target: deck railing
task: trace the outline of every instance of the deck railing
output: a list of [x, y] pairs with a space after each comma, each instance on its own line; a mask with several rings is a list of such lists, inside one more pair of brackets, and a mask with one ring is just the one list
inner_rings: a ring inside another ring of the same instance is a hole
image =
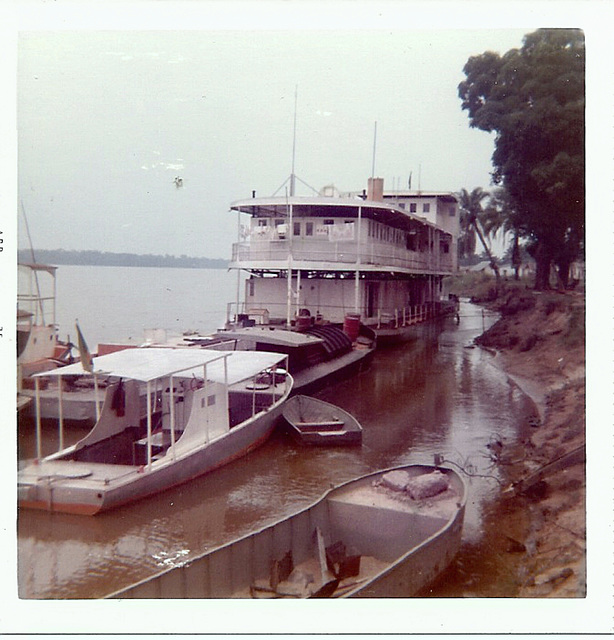
[[[368, 326], [379, 328], [385, 327], [398, 328], [419, 323], [440, 315], [443, 305], [438, 300], [421, 304], [394, 308], [379, 308], [373, 312], [372, 316], [361, 315], [361, 321]], [[236, 302], [227, 303], [227, 323], [237, 322], [240, 316], [259, 325], [277, 324], [286, 319], [287, 309], [286, 304], [270, 301], [260, 301], [258, 307], [242, 302], [237, 306]], [[330, 304], [320, 305], [316, 313], [327, 321], [342, 321], [346, 314], [355, 312], [353, 306], [346, 306]], [[297, 308], [293, 304], [293, 316]], [[315, 314], [315, 310], [309, 310]]]
[[291, 252], [293, 261], [310, 262], [325, 262], [346, 265], [350, 268], [354, 268], [359, 258], [361, 265], [393, 267], [424, 271], [453, 272], [452, 253], [426, 252], [411, 251], [399, 245], [390, 246], [372, 242], [361, 243], [357, 250], [355, 243], [341, 242], [303, 241], [305, 240], [293, 241], [291, 246], [289, 240], [277, 240], [253, 241], [234, 243], [232, 249], [232, 262], [279, 262], [278, 268], [283, 268]]

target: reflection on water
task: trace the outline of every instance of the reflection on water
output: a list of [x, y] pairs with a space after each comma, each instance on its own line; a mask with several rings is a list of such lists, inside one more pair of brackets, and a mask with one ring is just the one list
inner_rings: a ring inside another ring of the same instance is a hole
[[[490, 362], [491, 355], [469, 345], [494, 319], [483, 319], [480, 310], [467, 303], [462, 305], [460, 326], [450, 320], [424, 331], [421, 340], [400, 347], [378, 351], [369, 370], [324, 390], [317, 395], [352, 412], [364, 425], [362, 448], [303, 448], [281, 432], [254, 453], [209, 475], [155, 497], [92, 518], [23, 510], [19, 515], [19, 591], [23, 598], [87, 598], [103, 596], [265, 525], [315, 501], [328, 487], [373, 470], [410, 462], [432, 462], [435, 453], [480, 475], [495, 474], [486, 448], [491, 438], [513, 439], [521, 416], [529, 410], [528, 402]], [[463, 562], [480, 546], [484, 520], [499, 486], [495, 478], [470, 478], [462, 551], [447, 580], [444, 595], [463, 595], [472, 579], [463, 573]], [[30, 434], [22, 434], [21, 451], [32, 450]]]

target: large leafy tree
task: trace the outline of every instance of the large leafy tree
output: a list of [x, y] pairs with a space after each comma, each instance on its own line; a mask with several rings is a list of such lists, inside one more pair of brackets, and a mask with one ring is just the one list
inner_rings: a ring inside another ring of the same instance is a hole
[[495, 141], [493, 182], [505, 187], [514, 217], [512, 226], [519, 236], [527, 238], [536, 262], [536, 289], [549, 288], [549, 276], [552, 263], [556, 265], [563, 284], [567, 283], [570, 264], [584, 248], [584, 167], [585, 51], [582, 31], [563, 29], [541, 29], [526, 36], [522, 48], [510, 50], [502, 56], [489, 52], [470, 58], [463, 69], [467, 79], [458, 86], [463, 109], [468, 111], [471, 126], [496, 134]]

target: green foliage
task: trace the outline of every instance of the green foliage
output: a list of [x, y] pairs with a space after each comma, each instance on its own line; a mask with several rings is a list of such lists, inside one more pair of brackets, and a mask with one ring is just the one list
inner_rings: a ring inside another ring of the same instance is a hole
[[562, 279], [566, 281], [569, 265], [582, 249], [584, 238], [584, 118], [585, 96], [584, 90], [585, 58], [584, 38], [581, 31], [564, 29], [542, 29], [525, 36], [523, 48], [510, 50], [503, 56], [490, 52], [470, 58], [463, 69], [467, 78], [458, 86], [463, 109], [468, 111], [471, 126], [496, 134], [493, 158], [493, 181], [505, 187], [508, 201], [509, 226], [521, 237], [527, 238], [534, 243], [538, 274], [537, 286], [546, 285], [551, 261], [557, 264]]

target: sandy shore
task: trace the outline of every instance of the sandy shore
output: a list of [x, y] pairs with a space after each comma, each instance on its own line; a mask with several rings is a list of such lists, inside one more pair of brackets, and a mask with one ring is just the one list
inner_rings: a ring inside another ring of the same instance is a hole
[[545, 293], [516, 290], [497, 304], [502, 319], [475, 342], [495, 354], [494, 364], [506, 373], [535, 402], [536, 414], [526, 417], [526, 426], [516, 443], [501, 443], [500, 450], [494, 452], [502, 474], [510, 484], [497, 507], [497, 532], [493, 533], [507, 553], [508, 569], [515, 572], [514, 584], [518, 597], [582, 597], [586, 595], [586, 510], [585, 417], [585, 385], [584, 296], [576, 293]]

